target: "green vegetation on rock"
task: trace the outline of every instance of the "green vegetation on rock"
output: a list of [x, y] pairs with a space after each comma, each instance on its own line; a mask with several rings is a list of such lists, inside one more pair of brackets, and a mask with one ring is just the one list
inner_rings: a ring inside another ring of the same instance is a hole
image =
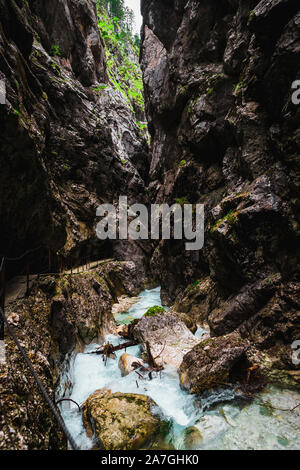
[[166, 310], [162, 307], [158, 306], [154, 306], [150, 308], [149, 308], [145, 314], [144, 316], [147, 317], [153, 317], [157, 315], [158, 314], [166, 312], [164, 311]]
[[189, 204], [189, 202], [186, 196], [180, 198], [176, 198], [175, 203], [176, 201], [176, 204], [182, 205], [182, 206], [186, 204]]
[[61, 56], [60, 46], [58, 45], [53, 45], [55, 44], [51, 45], [50, 55], [53, 56]]
[[107, 65], [107, 72], [111, 83], [124, 97], [132, 109], [133, 113], [144, 113], [144, 103], [142, 73], [139, 64], [139, 43], [138, 38], [133, 36], [131, 29], [132, 18], [130, 18], [130, 14], [127, 10], [121, 11], [120, 17], [112, 16], [114, 10], [107, 11], [104, 7], [102, 2], [98, 2], [98, 24], [105, 46]]
[[232, 225], [236, 223], [238, 219], [238, 211], [235, 211], [235, 213], [232, 209], [226, 216], [221, 219], [220, 218], [212, 228], [211, 226], [210, 232], [212, 233], [217, 229], [218, 229], [221, 224], [226, 221], [228, 224]]

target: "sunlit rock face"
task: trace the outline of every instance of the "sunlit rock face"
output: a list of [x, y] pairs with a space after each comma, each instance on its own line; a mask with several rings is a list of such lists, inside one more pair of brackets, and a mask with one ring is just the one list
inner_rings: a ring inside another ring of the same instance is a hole
[[141, 60], [145, 83], [146, 107], [152, 139], [151, 148], [152, 155], [149, 191], [153, 200], [171, 204], [178, 200], [205, 204], [205, 247], [199, 252], [187, 252], [181, 241], [162, 242], [157, 246], [151, 261], [152, 271], [161, 282], [163, 299], [168, 302], [176, 300], [176, 311], [189, 313], [203, 323], [208, 322], [214, 335], [223, 335], [238, 329], [261, 348], [270, 350], [280, 360], [281, 368], [295, 368], [291, 362], [290, 343], [299, 337], [299, 274], [296, 269], [299, 258], [299, 219], [296, 200], [299, 189], [299, 127], [300, 107], [291, 103], [292, 83], [300, 78], [299, 61], [299, 3], [293, 0], [272, 2], [252, 0], [231, 2], [215, 0], [177, 1], [142, 0], [144, 23]]
[[[101, 203], [118, 201], [118, 195], [126, 195], [135, 202], [144, 202], [145, 196], [144, 178], [148, 167], [148, 155], [147, 144], [136, 122], [136, 118], [122, 94], [112, 87], [107, 76], [104, 45], [98, 29], [95, 2], [88, 0], [79, 1], [67, 0], [20, 2], [1, 0], [0, 69], [0, 80], [5, 80], [7, 95], [6, 105], [0, 105], [0, 145], [1, 161], [0, 184], [0, 211], [2, 228], [0, 238], [2, 250], [11, 255], [42, 245], [46, 248], [36, 255], [36, 260], [44, 266], [49, 248], [53, 255], [58, 251], [68, 260], [72, 259], [74, 264], [88, 258], [111, 256], [113, 251], [110, 246], [102, 246], [96, 237], [95, 228], [97, 223], [96, 208]], [[125, 254], [130, 250], [123, 245], [118, 251]], [[137, 246], [134, 251], [142, 258]]]

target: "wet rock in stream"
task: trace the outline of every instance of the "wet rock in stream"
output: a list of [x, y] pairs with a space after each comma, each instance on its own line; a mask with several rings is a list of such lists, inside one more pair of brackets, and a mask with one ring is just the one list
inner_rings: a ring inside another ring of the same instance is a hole
[[109, 390], [104, 389], [97, 391], [88, 398], [84, 404], [83, 417], [84, 424], [89, 434], [94, 435], [100, 448], [107, 450], [133, 450], [138, 449], [150, 442], [159, 432], [163, 426], [160, 418], [153, 413], [157, 405], [153, 400], [144, 395], [129, 393], [113, 393]]
[[126, 353], [124, 353], [120, 358], [118, 365], [119, 365], [119, 369], [121, 370], [122, 376], [126, 376], [137, 368], [137, 365], [142, 366], [144, 365], [142, 360], [130, 354]]
[[243, 339], [238, 334], [234, 333], [226, 336], [208, 339], [195, 346], [191, 351], [184, 356], [182, 363], [179, 369], [181, 387], [189, 392], [197, 394], [205, 390], [211, 389], [231, 383], [231, 382], [242, 378], [241, 374], [247, 366], [247, 360], [246, 353], [250, 343]]
[[166, 313], [148, 317], [144, 316], [137, 324], [134, 328], [133, 332], [133, 336], [138, 340], [144, 344], [148, 343], [150, 348], [151, 354], [158, 366], [169, 365], [179, 367], [185, 354], [191, 350], [195, 346], [199, 343], [199, 339], [196, 338], [186, 326], [175, 314]]

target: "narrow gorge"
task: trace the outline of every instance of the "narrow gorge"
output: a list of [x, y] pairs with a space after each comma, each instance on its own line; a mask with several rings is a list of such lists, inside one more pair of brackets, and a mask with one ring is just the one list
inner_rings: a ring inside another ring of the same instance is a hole
[[[11, 333], [11, 328], [79, 450], [267, 450], [300, 450], [300, 352], [299, 191], [300, 100], [293, 99], [295, 86], [300, 85], [300, 9], [298, 0], [137, 0], [143, 19], [141, 37], [132, 30], [133, 14], [124, 1], [94, 0], [0, 0], [0, 306], [7, 319], [0, 342], [0, 450], [65, 450], [73, 448], [44, 399]], [[168, 238], [136, 235], [153, 231], [148, 223], [137, 225], [131, 237], [99, 237], [99, 207], [117, 208], [122, 196], [133, 209], [128, 210], [129, 222], [144, 208], [174, 206], [179, 211], [204, 206], [204, 244], [200, 250], [187, 250], [187, 238], [174, 236], [175, 228]]]

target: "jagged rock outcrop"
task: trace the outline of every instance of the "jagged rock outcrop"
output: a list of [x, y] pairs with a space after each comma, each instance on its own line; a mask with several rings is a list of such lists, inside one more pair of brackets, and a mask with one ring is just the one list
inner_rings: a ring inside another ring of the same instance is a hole
[[153, 412], [157, 406], [155, 402], [145, 395], [126, 393], [113, 393], [109, 390], [98, 390], [87, 399], [83, 406], [83, 418], [85, 426], [91, 436], [95, 435], [99, 448], [106, 450], [135, 450], [150, 444], [152, 439], [159, 433], [162, 424], [158, 416], [154, 416]]
[[[126, 281], [129, 272], [134, 276], [132, 263], [111, 262], [90, 271], [73, 275], [64, 275], [59, 278], [48, 276], [35, 282], [28, 297], [9, 304], [6, 310], [8, 320], [15, 330], [17, 337], [53, 401], [55, 401], [55, 392], [59, 384], [59, 376], [62, 365], [66, 365], [72, 352], [82, 350], [85, 344], [100, 340], [106, 334], [114, 332], [116, 327], [112, 313], [112, 305], [119, 292], [129, 294]], [[47, 405], [44, 401], [12, 338], [7, 334], [5, 338], [6, 362], [0, 362], [0, 387], [1, 401], [0, 428], [0, 449], [32, 450], [65, 449], [66, 443]], [[136, 277], [135, 287], [141, 290], [143, 286]], [[119, 280], [115, 286], [111, 279]], [[121, 279], [125, 280], [123, 285]]]
[[[147, 145], [128, 102], [109, 80], [106, 70], [104, 44], [100, 36], [97, 23], [95, 2], [91, 0], [54, 0], [50, 2], [35, 0], [30, 2], [11, 0], [0, 0], [0, 80], [4, 80], [7, 92], [5, 105], [0, 105], [0, 144], [1, 166], [0, 179], [1, 251], [12, 256], [41, 245], [45, 248], [36, 254], [35, 263], [40, 267], [48, 263], [49, 248], [54, 260], [57, 251], [74, 265], [87, 258], [92, 260], [111, 255], [112, 249], [109, 243], [103, 244], [96, 237], [96, 208], [102, 202], [116, 202], [119, 195], [126, 195], [135, 202], [143, 202], [145, 198], [145, 183], [137, 168], [145, 172], [148, 162]], [[144, 263], [144, 251], [137, 247], [128, 254], [134, 253]], [[117, 255], [126, 256], [127, 249], [122, 242]]]
[[189, 314], [203, 323], [208, 322], [214, 335], [224, 335], [238, 329], [260, 348], [275, 351], [275, 345], [281, 344], [283, 353], [277, 352], [284, 362], [281, 367], [294, 368], [289, 354], [291, 342], [299, 337], [299, 212], [297, 208], [299, 196], [299, 137], [300, 107], [292, 103], [292, 82], [300, 78], [299, 61], [300, 47], [299, 4], [296, 0], [257, 1], [189, 0], [161, 2], [157, 0], [142, 0], [144, 22], [141, 60], [145, 84], [146, 108], [152, 140], [151, 147], [152, 155], [149, 192], [156, 203], [181, 201], [205, 204], [205, 244], [201, 252], [188, 252], [181, 241], [163, 241], [156, 247], [151, 263], [154, 275], [161, 281], [164, 301], [175, 302], [175, 309]]

